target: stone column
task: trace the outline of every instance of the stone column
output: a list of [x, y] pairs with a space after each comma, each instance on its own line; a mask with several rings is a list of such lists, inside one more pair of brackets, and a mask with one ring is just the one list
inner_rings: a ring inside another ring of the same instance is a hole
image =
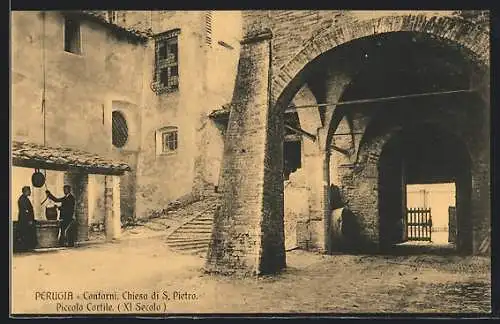
[[120, 204], [120, 177], [116, 176], [107, 175], [105, 178], [105, 218], [106, 240], [110, 241], [119, 239], [121, 234], [121, 222], [120, 215], [121, 217]]
[[228, 273], [248, 273], [259, 274], [280, 272], [286, 265], [284, 241], [283, 212], [283, 113], [270, 106], [270, 83], [271, 31], [264, 31], [245, 38], [242, 43], [235, 93], [226, 136], [223, 160], [223, 185], [222, 190], [223, 200], [214, 217], [214, 228], [205, 269], [209, 272]]
[[75, 217], [77, 222], [77, 226], [76, 243], [89, 240], [88, 231], [88, 174], [85, 173], [77, 169], [73, 169], [75, 170], [70, 170], [65, 173], [64, 180], [65, 184], [69, 184], [72, 188], [72, 192], [75, 198]]
[[324, 218], [324, 176], [324, 154], [320, 151], [318, 143], [305, 140], [304, 143], [304, 168], [307, 175], [307, 183], [309, 190], [309, 195], [308, 199], [309, 205], [309, 219], [307, 220], [310, 233], [310, 237], [309, 248], [322, 251], [325, 249], [323, 224]]

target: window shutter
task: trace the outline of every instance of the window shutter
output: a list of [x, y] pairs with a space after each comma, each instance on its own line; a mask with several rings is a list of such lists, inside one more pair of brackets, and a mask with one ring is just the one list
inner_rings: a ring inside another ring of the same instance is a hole
[[212, 24], [213, 16], [212, 11], [207, 11], [206, 16], [205, 22], [206, 38], [206, 44], [207, 46], [212, 47]]

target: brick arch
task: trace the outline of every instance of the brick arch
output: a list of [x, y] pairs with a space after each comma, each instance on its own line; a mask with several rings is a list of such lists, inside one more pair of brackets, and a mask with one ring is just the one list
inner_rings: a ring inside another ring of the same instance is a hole
[[454, 42], [465, 48], [472, 53], [472, 57], [481, 65], [489, 67], [489, 48], [489, 34], [478, 25], [457, 17], [420, 15], [409, 15], [387, 16], [364, 21], [358, 21], [329, 29], [309, 40], [293, 58], [281, 67], [278, 72], [272, 79], [272, 96], [278, 102], [283, 98], [286, 89], [297, 75], [311, 62], [320, 55], [338, 46], [353, 40], [378, 34], [397, 32], [413, 32], [429, 34]]
[[[321, 119], [320, 114], [318, 109], [298, 109], [297, 112], [299, 118], [300, 124], [302, 129], [312, 134], [316, 135], [317, 129], [321, 127]], [[317, 104], [317, 100], [313, 93], [307, 85], [304, 85], [297, 93], [293, 99], [293, 103], [298, 106], [302, 105], [306, 105]]]

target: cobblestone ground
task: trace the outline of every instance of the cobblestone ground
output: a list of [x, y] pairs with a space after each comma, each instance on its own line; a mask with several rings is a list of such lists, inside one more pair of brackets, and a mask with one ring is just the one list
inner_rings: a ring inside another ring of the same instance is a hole
[[[237, 313], [327, 312], [331, 313], [360, 312], [451, 312], [455, 313], [490, 312], [490, 262], [488, 258], [447, 256], [383, 256], [339, 255], [327, 256], [295, 250], [287, 253], [287, 270], [280, 275], [256, 278], [235, 278], [210, 276], [202, 273], [203, 259], [198, 257], [178, 254], [168, 249], [163, 236], [124, 240], [120, 242], [82, 247], [54, 252], [14, 255], [12, 263], [12, 313], [62, 313], [62, 309], [57, 310], [57, 301], [37, 300], [36, 292], [49, 291], [73, 291], [75, 300], [60, 301], [60, 307], [74, 307], [78, 302], [84, 309], [76, 312], [88, 313], [89, 302], [94, 307], [103, 301], [85, 300], [84, 292], [96, 292], [117, 293], [121, 296], [126, 291], [149, 294], [156, 290], [161, 294], [165, 291], [170, 298], [161, 308], [150, 312], [173, 313]], [[139, 302], [148, 304], [148, 301], [134, 300], [133, 305]], [[117, 307], [118, 301], [112, 301], [113, 307]]]

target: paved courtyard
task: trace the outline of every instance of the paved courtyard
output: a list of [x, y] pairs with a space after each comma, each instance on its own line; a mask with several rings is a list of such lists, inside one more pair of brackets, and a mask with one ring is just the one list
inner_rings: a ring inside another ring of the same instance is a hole
[[[17, 254], [12, 258], [12, 313], [43, 313], [47, 314], [120, 312], [125, 313], [277, 313], [326, 312], [330, 313], [363, 312], [421, 312], [490, 313], [490, 259], [479, 257], [438, 256], [421, 255], [405, 256], [323, 255], [295, 250], [287, 253], [288, 268], [284, 273], [273, 277], [245, 278], [216, 277], [202, 273], [203, 259], [195, 256], [178, 254], [166, 247], [164, 235], [139, 239], [127, 239], [117, 243], [102, 244], [44, 253]], [[158, 293], [158, 299], [151, 297], [154, 292]]]

